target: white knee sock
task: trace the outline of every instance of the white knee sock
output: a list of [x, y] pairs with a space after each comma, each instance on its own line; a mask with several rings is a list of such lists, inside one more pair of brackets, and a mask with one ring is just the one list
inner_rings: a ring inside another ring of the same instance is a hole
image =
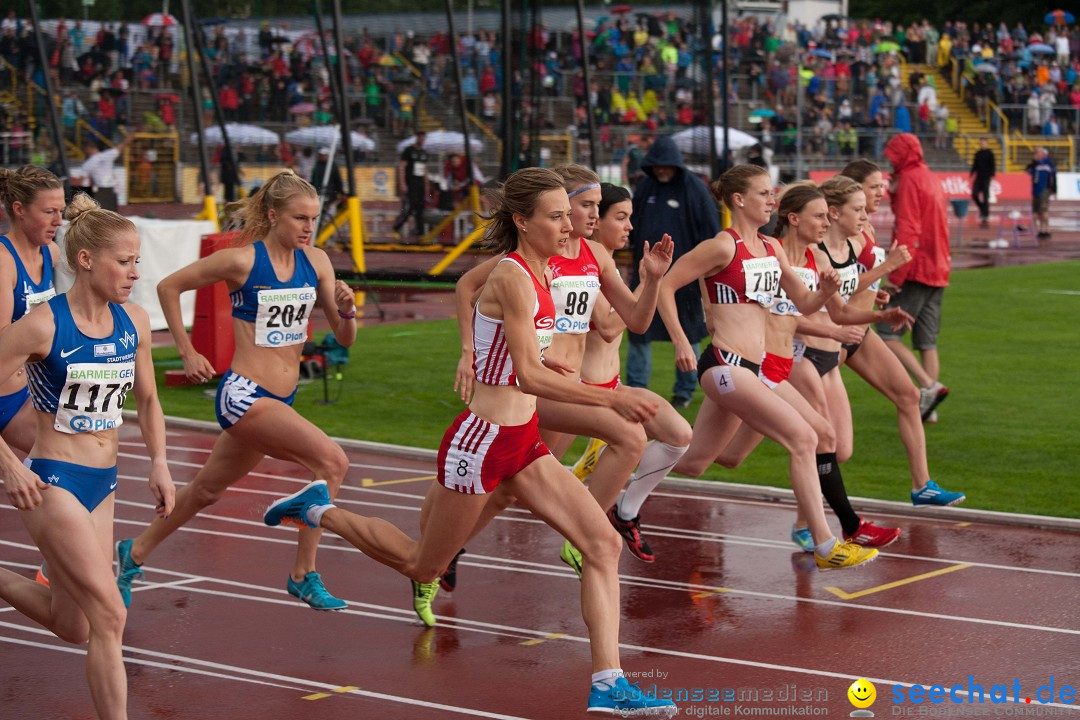
[[636, 473], [632, 476], [628, 486], [618, 503], [618, 516], [624, 520], [631, 520], [639, 515], [641, 507], [649, 495], [664, 478], [687, 450], [688, 446], [675, 447], [657, 440], [650, 441], [644, 451]]

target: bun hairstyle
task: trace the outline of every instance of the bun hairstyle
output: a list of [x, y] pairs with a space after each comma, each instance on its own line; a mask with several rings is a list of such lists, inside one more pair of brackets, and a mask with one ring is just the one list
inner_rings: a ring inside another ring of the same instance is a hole
[[226, 214], [232, 214], [232, 221], [241, 225], [241, 230], [237, 245], [245, 245], [266, 236], [272, 226], [268, 216], [270, 209], [279, 212], [295, 197], [301, 195], [318, 199], [318, 193], [311, 184], [297, 175], [291, 170], [284, 170], [274, 175], [251, 196], [226, 206]]
[[769, 177], [768, 171], [760, 166], [747, 164], [733, 166], [712, 183], [711, 188], [715, 198], [730, 210], [734, 210], [733, 194], [746, 194], [749, 190], [752, 181], [759, 176]]
[[601, 200], [598, 207], [600, 218], [604, 217], [612, 206], [621, 202], [627, 201], [632, 199], [628, 190], [621, 186], [610, 183], [601, 183]]
[[774, 234], [779, 237], [784, 235], [790, 227], [788, 219], [788, 215], [792, 213], [799, 214], [811, 201], [826, 197], [813, 181], [802, 181], [788, 186], [784, 191], [778, 207], [778, 218]]
[[862, 191], [862, 185], [849, 177], [842, 175], [836, 175], [823, 182], [820, 187], [821, 192], [825, 195], [827, 203], [830, 207], [841, 207], [846, 204], [851, 197], [857, 192]]
[[0, 167], [0, 199], [9, 218], [14, 218], [13, 203], [18, 202], [25, 206], [30, 205], [39, 191], [54, 189], [63, 190], [63, 184], [53, 173], [43, 168], [32, 165], [24, 165], [14, 170]]
[[563, 164], [552, 169], [564, 179], [564, 188], [569, 193], [574, 190], [581, 188], [588, 185], [600, 185], [600, 178], [594, 171], [587, 167], [577, 164]]
[[484, 242], [497, 253], [508, 253], [517, 249], [519, 229], [512, 218], [515, 213], [529, 218], [534, 211], [540, 197], [543, 193], [555, 190], [564, 190], [564, 177], [551, 169], [539, 168], [526, 168], [517, 171], [510, 175], [503, 184], [486, 192], [492, 208], [484, 234]]
[[66, 262], [73, 271], [79, 272], [77, 260], [80, 250], [87, 250], [92, 254], [111, 246], [113, 238], [124, 232], [136, 232], [135, 226], [129, 219], [110, 210], [102, 209], [96, 201], [85, 193], [77, 193], [67, 206], [64, 216], [70, 223], [64, 234], [64, 250]]
[[859, 183], [864, 183], [869, 176], [873, 174], [882, 172], [881, 168], [875, 163], [869, 160], [863, 159], [858, 159], [847, 164], [839, 174], [850, 178]]

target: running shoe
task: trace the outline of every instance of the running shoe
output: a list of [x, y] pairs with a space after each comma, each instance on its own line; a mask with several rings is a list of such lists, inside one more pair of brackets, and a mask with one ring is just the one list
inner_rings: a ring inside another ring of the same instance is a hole
[[936, 409], [929, 414], [925, 421], [925, 424], [937, 424], [939, 421], [938, 415]]
[[142, 566], [134, 562], [131, 555], [131, 550], [133, 539], [126, 539], [118, 542], [116, 547], [118, 562], [117, 583], [125, 608], [130, 607], [132, 593], [131, 588], [135, 579], [143, 577]]
[[318, 572], [308, 572], [300, 583], [295, 582], [290, 575], [287, 582], [287, 589], [288, 593], [308, 604], [312, 609], [327, 611], [340, 610], [349, 606], [346, 602], [331, 595], [325, 587]]
[[826, 570], [851, 567], [857, 566], [871, 561], [877, 557], [878, 553], [876, 549], [862, 547], [852, 542], [842, 542], [837, 541], [829, 555], [824, 557], [815, 553], [815, 558], [819, 570]]
[[580, 579], [582, 573], [583, 563], [582, 557], [579, 551], [567, 540], [564, 543], [560, 552], [560, 559], [574, 570]]
[[316, 480], [295, 493], [283, 497], [275, 501], [269, 506], [264, 514], [264, 524], [275, 527], [283, 522], [287, 522], [303, 527], [318, 527], [307, 520], [307, 512], [309, 508], [331, 504], [325, 480]]
[[607, 445], [604, 441], [594, 438], [590, 438], [588, 445], [585, 451], [572, 468], [572, 473], [580, 480], [584, 482], [594, 470], [600, 456]]
[[593, 714], [599, 714], [626, 717], [650, 717], [671, 718], [678, 714], [678, 708], [671, 700], [658, 698], [642, 691], [638, 685], [629, 683], [624, 677], [618, 677], [613, 685], [601, 684], [593, 684], [590, 691], [587, 712]]
[[677, 395], [672, 397], [670, 404], [677, 409], [684, 409], [690, 407], [693, 398]]
[[964, 501], [967, 497], [962, 493], [949, 491], [944, 489], [931, 479], [923, 488], [917, 491], [912, 491], [911, 496], [912, 504], [917, 506], [921, 505], [950, 506], [956, 505]]
[[647, 563], [654, 562], [655, 556], [647, 541], [640, 535], [640, 514], [631, 520], [623, 520], [618, 513], [618, 502], [608, 510], [607, 516], [610, 522], [626, 542], [628, 548], [634, 556]]
[[416, 581], [412, 581], [413, 593], [413, 606], [416, 613], [420, 620], [428, 627], [433, 627], [436, 623], [436, 617], [432, 609], [432, 604], [440, 589], [440, 585], [439, 581], [427, 583], [421, 583]]
[[879, 548], [888, 546], [901, 537], [901, 530], [897, 528], [887, 528], [878, 526], [862, 518], [856, 532], [850, 535], [844, 534], [845, 540], [864, 547]]
[[950, 391], [937, 380], [928, 388], [920, 388], [920, 394], [919, 407], [922, 420], [925, 422], [938, 405], [947, 397]]
[[44, 560], [35, 574], [35, 582], [36, 582], [49, 588], [50, 584], [47, 574], [47, 568], [46, 563]]
[[812, 533], [808, 527], [798, 528], [792, 528], [791, 535], [792, 541], [805, 552], [813, 553], [815, 549], [815, 544], [813, 540]]
[[454, 557], [445, 571], [440, 578], [440, 585], [442, 589], [448, 592], [453, 592], [456, 586], [456, 573], [458, 560], [466, 551], [463, 547]]

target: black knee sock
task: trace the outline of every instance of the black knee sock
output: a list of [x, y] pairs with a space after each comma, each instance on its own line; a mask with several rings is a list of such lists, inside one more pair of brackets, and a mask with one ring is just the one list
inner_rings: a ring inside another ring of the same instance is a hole
[[835, 451], [830, 453], [820, 453], [816, 454], [820, 485], [824, 497], [839, 519], [844, 533], [850, 535], [856, 532], [860, 523], [860, 519], [851, 506], [844, 485]]

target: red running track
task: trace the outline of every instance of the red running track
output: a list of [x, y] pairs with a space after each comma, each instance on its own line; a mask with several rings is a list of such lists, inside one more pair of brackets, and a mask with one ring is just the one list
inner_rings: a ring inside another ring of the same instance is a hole
[[[324, 537], [319, 568], [333, 593], [351, 602], [348, 611], [318, 614], [286, 594], [283, 587], [295, 548], [294, 530], [263, 527], [260, 514], [271, 500], [309, 481], [293, 465], [268, 459], [213, 507], [163, 544], [147, 564], [145, 582], [137, 584], [125, 636], [132, 719], [314, 717], [324, 720], [420, 720], [463, 717], [557, 719], [583, 717], [588, 688], [589, 656], [575, 575], [557, 559], [562, 538], [520, 510], [507, 512], [471, 546], [459, 565], [459, 589], [436, 599], [439, 627], [426, 630], [413, 615], [408, 581], [332, 537]], [[645, 529], [659, 560], [647, 566], [625, 553], [621, 564], [623, 666], [646, 687], [733, 690], [734, 701], [684, 702], [680, 717], [741, 716], [785, 708], [815, 715], [847, 716], [852, 709], [845, 692], [854, 678], [867, 677], [877, 686], [876, 716], [893, 716], [892, 685], [967, 685], [969, 675], [988, 692], [993, 684], [1021, 683], [1021, 702], [1054, 677], [1055, 692], [1080, 683], [1080, 534], [885, 514], [872, 515], [903, 527], [904, 537], [867, 568], [821, 573], [787, 539], [793, 512], [788, 504], [661, 488], [645, 507]], [[66, 645], [7, 606], [0, 606], [0, 718], [93, 718], [83, 672], [83, 648]], [[352, 467], [337, 502], [357, 512], [381, 516], [414, 534], [432, 468], [429, 462], [349, 450]], [[136, 534], [153, 515], [145, 483], [148, 461], [133, 424], [122, 427], [116, 538]], [[169, 429], [169, 460], [177, 485], [190, 479], [208, 455], [214, 433]], [[0, 513], [0, 557], [4, 566], [31, 574], [40, 561], [12, 507]], [[1054, 706], [1008, 706], [1009, 712], [1036, 709], [1075, 717], [1077, 706], [1054, 698]], [[1006, 711], [986, 701], [973, 712]]]

